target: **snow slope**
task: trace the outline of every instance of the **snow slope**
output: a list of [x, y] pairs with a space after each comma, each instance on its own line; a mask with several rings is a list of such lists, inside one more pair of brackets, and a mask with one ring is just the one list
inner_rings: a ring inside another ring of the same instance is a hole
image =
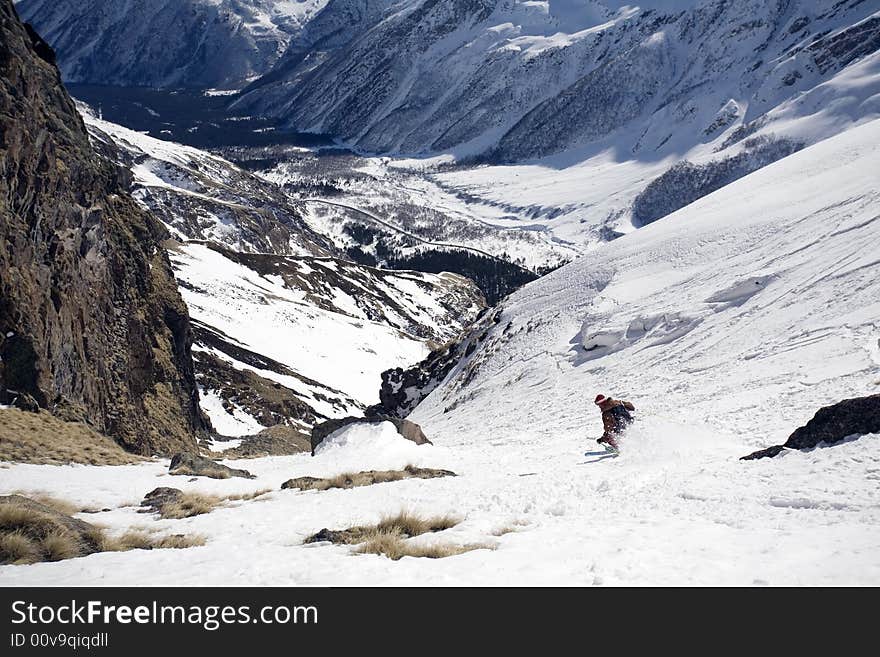
[[[485, 306], [482, 296], [471, 282], [454, 274], [425, 274], [417, 272], [389, 272], [331, 258], [300, 258], [242, 254], [198, 243], [173, 245], [168, 252], [191, 317], [200, 327], [193, 347], [199, 372], [201, 351], [207, 351], [238, 370], [247, 369], [290, 389], [321, 418], [360, 415], [364, 407], [377, 402], [382, 371], [391, 367], [406, 367], [427, 356], [430, 342], [441, 343], [457, 336]], [[223, 435], [243, 435], [255, 433], [263, 427], [243, 409], [225, 410], [210, 389], [203, 388], [203, 408]], [[258, 355], [254, 361], [239, 354], [241, 348]], [[309, 421], [298, 425], [308, 431]]]
[[[880, 121], [874, 121], [808, 148], [748, 176], [647, 227], [619, 239], [511, 295], [489, 336], [412, 415], [436, 445], [416, 447], [379, 425], [372, 434], [307, 455], [234, 462], [259, 474], [256, 480], [191, 481], [167, 475], [164, 461], [117, 468], [14, 465], [3, 470], [2, 489], [57, 491], [74, 500], [104, 507], [135, 502], [157, 485], [226, 493], [273, 487], [268, 498], [185, 520], [151, 520], [128, 506], [90, 517], [119, 531], [135, 523], [174, 533], [201, 532], [209, 537], [205, 548], [98, 555], [59, 563], [0, 567], [1, 584], [249, 584], [878, 585], [880, 576], [880, 436], [864, 436], [836, 446], [752, 462], [737, 459], [757, 447], [777, 443], [826, 403], [876, 391], [880, 382], [880, 281], [878, 277]], [[353, 555], [347, 547], [301, 544], [311, 532], [376, 520], [403, 507], [422, 512], [454, 512], [464, 519], [458, 527], [414, 541], [484, 542], [496, 547], [438, 560]], [[286, 478], [374, 467], [399, 467], [407, 463], [453, 469], [459, 477], [424, 481], [412, 480], [355, 489], [305, 493], [276, 490]], [[618, 459], [592, 453], [601, 424], [590, 399], [598, 391], [633, 400], [640, 415]]]

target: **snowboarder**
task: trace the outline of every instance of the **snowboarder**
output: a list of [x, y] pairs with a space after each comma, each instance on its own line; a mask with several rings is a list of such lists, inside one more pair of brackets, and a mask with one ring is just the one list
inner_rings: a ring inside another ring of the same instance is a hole
[[604, 429], [603, 435], [596, 441], [600, 444], [606, 444], [615, 452], [619, 451], [618, 441], [634, 419], [630, 411], [635, 411], [634, 405], [628, 401], [618, 400], [599, 394], [595, 399], [595, 403], [601, 410]]

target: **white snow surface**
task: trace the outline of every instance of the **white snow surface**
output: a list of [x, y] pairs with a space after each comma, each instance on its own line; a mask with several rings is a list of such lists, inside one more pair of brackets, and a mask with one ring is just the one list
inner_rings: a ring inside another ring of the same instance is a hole
[[[407, 367], [424, 358], [429, 352], [425, 342], [388, 325], [368, 320], [353, 305], [352, 314], [328, 311], [314, 305], [305, 291], [290, 289], [282, 281], [263, 276], [204, 245], [191, 243], [182, 246], [172, 257], [177, 277], [189, 284], [180, 290], [192, 317], [232, 337], [244, 346], [290, 367], [295, 371], [366, 404], [377, 403], [382, 371], [391, 367]], [[260, 370], [259, 374], [299, 391], [305, 386], [302, 382], [286, 375]], [[314, 266], [332, 266], [334, 261], [313, 260]], [[336, 416], [330, 409], [320, 409]]]
[[[232, 404], [230, 411], [225, 408], [219, 395], [214, 391], [200, 388], [199, 397], [199, 406], [210, 418], [213, 428], [220, 434], [224, 436], [243, 436], [256, 434], [265, 428], [252, 416], [242, 409]], [[211, 450], [220, 451], [225, 449], [239, 446], [229, 441], [211, 444]]]
[[[880, 386], [880, 277], [880, 213], [880, 121], [874, 121], [808, 148], [748, 176], [647, 227], [627, 235], [513, 294], [504, 304], [503, 317], [484, 342], [413, 414], [435, 445], [419, 447], [391, 434], [386, 424], [335, 437], [317, 454], [232, 461], [258, 478], [197, 481], [167, 475], [167, 460], [120, 467], [11, 465], [0, 471], [0, 491], [39, 490], [115, 510], [85, 517], [120, 531], [138, 523], [168, 533], [203, 533], [209, 540], [203, 548], [101, 554], [55, 563], [0, 567], [1, 585], [171, 584], [540, 585], [880, 585], [880, 435], [855, 437], [841, 444], [747, 463], [737, 458], [759, 447], [780, 442], [824, 404], [877, 391]], [[456, 513], [463, 521], [455, 528], [410, 540], [489, 544], [495, 547], [437, 560], [356, 555], [348, 547], [301, 543], [313, 532], [369, 522], [403, 508], [425, 513]], [[184, 520], [156, 520], [132, 508], [150, 489], [164, 485], [219, 494], [273, 488], [266, 497]], [[404, 481], [347, 490], [301, 492], [277, 489], [288, 477], [327, 476], [353, 469], [400, 467], [407, 464], [454, 469], [459, 477]], [[639, 419], [624, 442], [622, 456], [584, 455], [602, 429], [591, 399], [598, 391], [634, 401]]]

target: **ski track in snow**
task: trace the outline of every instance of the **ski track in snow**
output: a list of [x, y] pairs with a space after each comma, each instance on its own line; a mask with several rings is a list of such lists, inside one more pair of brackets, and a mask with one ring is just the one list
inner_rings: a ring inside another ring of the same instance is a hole
[[[481, 347], [418, 407], [413, 417], [436, 445], [416, 447], [381, 425], [358, 441], [330, 446], [317, 454], [233, 461], [259, 478], [198, 481], [167, 475], [167, 460], [115, 467], [13, 465], [0, 470], [2, 491], [51, 491], [75, 502], [117, 509], [83, 518], [108, 525], [114, 532], [142, 524], [169, 533], [204, 533], [209, 541], [203, 548], [102, 554], [56, 563], [0, 567], [1, 585], [169, 584], [504, 585], [880, 585], [880, 434], [751, 463], [737, 459], [758, 447], [780, 442], [825, 403], [877, 391], [880, 283], [876, 275], [880, 224], [876, 171], [880, 170], [880, 121], [873, 121], [775, 163], [518, 291], [505, 302], [501, 320]], [[304, 538], [324, 527], [337, 529], [373, 521], [404, 508], [426, 513], [455, 513], [464, 520], [455, 528], [412, 541], [489, 542], [495, 547], [437, 560], [354, 555], [347, 546], [301, 545]], [[131, 507], [157, 485], [224, 494], [273, 488], [267, 497], [185, 520], [155, 520]], [[397, 482], [356, 489], [302, 492], [278, 489], [287, 478], [377, 468], [398, 468], [408, 464], [452, 469], [459, 477]], [[583, 455], [595, 450], [601, 422], [591, 400], [598, 391], [634, 400], [639, 420], [624, 442], [621, 458]], [[601, 353], [583, 351], [593, 341]]]

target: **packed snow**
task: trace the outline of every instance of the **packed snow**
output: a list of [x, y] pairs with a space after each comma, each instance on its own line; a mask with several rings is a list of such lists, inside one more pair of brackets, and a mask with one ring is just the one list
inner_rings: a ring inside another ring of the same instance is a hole
[[[873, 121], [803, 150], [750, 175], [523, 288], [504, 302], [501, 319], [486, 339], [412, 414], [435, 445], [415, 446], [382, 424], [337, 434], [315, 454], [227, 462], [254, 472], [258, 479], [198, 480], [167, 475], [167, 459], [120, 467], [10, 465], [2, 470], [2, 491], [43, 491], [112, 511], [81, 516], [119, 531], [138, 524], [169, 533], [202, 533], [209, 539], [205, 547], [101, 554], [55, 563], [0, 567], [1, 585], [171, 584], [334, 585], [880, 585], [880, 435], [853, 437], [842, 444], [751, 462], [737, 460], [754, 449], [779, 442], [828, 402], [877, 392], [880, 385], [880, 284], [878, 277], [880, 121]], [[453, 513], [463, 520], [456, 527], [412, 541], [486, 544], [486, 548], [438, 560], [353, 554], [349, 547], [302, 543], [313, 532], [367, 523], [404, 508], [421, 513]], [[267, 496], [184, 520], [159, 520], [138, 513], [134, 505], [157, 485], [228, 494], [272, 488]], [[460, 476], [431, 480], [410, 480], [347, 490], [311, 491], [278, 490], [283, 481], [300, 475], [325, 476], [369, 468], [398, 468], [410, 464], [451, 469]], [[595, 446], [602, 426], [592, 400], [597, 391], [633, 401], [638, 419], [615, 459]], [[226, 323], [243, 321], [271, 333], [276, 317], [260, 317], [257, 303], [243, 308], [204, 308]], [[283, 349], [287, 336], [259, 335], [267, 349]], [[192, 268], [212, 270], [196, 251]]]

